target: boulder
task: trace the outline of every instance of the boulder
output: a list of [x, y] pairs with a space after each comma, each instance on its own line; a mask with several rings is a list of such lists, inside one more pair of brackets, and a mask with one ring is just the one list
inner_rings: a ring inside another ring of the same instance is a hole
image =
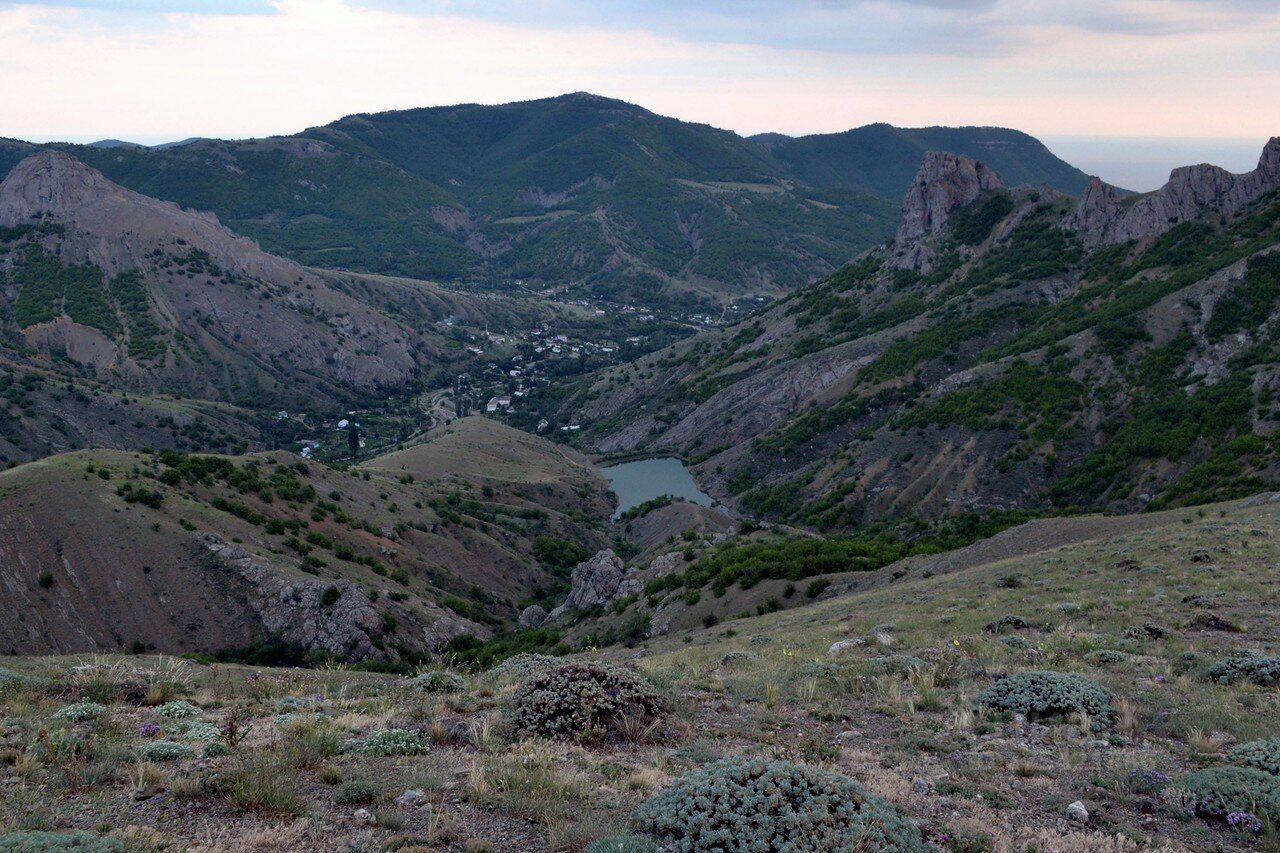
[[544, 608], [535, 604], [524, 609], [520, 614], [518, 618], [518, 625], [521, 630], [530, 630], [538, 628], [547, 621], [548, 615]]
[[619, 598], [643, 589], [638, 579], [630, 579], [635, 583], [624, 585], [625, 568], [622, 560], [610, 548], [598, 552], [588, 560], [575, 567], [571, 576], [571, 590], [567, 598], [552, 611], [549, 618], [554, 619], [570, 611], [582, 611], [607, 607]]
[[1081, 823], [1088, 823], [1090, 816], [1088, 810], [1082, 801], [1075, 801], [1068, 805], [1066, 809], [1066, 814], [1067, 818], [1073, 821]]

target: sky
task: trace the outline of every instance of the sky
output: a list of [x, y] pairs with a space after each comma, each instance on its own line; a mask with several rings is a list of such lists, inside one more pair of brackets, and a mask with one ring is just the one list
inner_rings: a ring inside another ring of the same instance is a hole
[[766, 131], [798, 134], [838, 131], [881, 120], [904, 126], [973, 124], [1015, 127], [1033, 134], [1080, 168], [1132, 189], [1152, 189], [1178, 164], [1213, 161], [1239, 172], [1253, 167], [1265, 140], [1280, 132], [1280, 4], [1269, 0], [544, 0], [0, 0], [0, 135], [37, 141], [121, 138], [150, 144], [196, 136], [241, 137], [289, 133], [352, 113], [465, 102], [500, 103], [585, 90], [630, 101], [660, 113], [751, 134]]

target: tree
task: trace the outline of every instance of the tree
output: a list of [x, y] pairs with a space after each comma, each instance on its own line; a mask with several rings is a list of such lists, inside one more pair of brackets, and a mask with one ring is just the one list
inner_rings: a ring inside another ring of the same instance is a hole
[[353, 420], [349, 422], [347, 429], [347, 438], [350, 455], [353, 459], [357, 456], [360, 448], [359, 425]]

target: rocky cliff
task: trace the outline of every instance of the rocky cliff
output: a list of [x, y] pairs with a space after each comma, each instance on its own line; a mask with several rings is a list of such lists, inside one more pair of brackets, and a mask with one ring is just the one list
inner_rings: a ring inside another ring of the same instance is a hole
[[1257, 167], [1251, 172], [1234, 174], [1218, 166], [1203, 164], [1180, 167], [1173, 170], [1167, 183], [1155, 192], [1139, 197], [1130, 204], [1121, 204], [1117, 189], [1094, 177], [1064, 225], [1077, 233], [1088, 246], [1112, 245], [1163, 234], [1179, 224], [1210, 216], [1224, 222], [1235, 219], [1248, 207], [1270, 193], [1280, 190], [1280, 137], [1273, 137], [1265, 146]]
[[943, 231], [953, 210], [977, 201], [983, 193], [1002, 189], [1004, 185], [999, 176], [984, 164], [971, 158], [944, 152], [932, 151], [927, 153], [915, 178], [904, 199], [902, 217], [896, 234], [894, 264], [900, 268], [920, 270], [928, 266], [929, 256], [921, 239]]

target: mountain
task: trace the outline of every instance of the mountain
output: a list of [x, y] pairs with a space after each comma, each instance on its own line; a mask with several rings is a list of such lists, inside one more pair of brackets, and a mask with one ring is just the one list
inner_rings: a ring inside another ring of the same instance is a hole
[[1130, 198], [1094, 179], [1078, 200], [1052, 190], [1010, 186], [995, 170], [969, 157], [937, 152], [926, 156], [905, 201], [896, 240], [733, 326], [696, 336], [547, 401], [551, 421], [580, 423], [583, 445], [602, 452], [672, 452], [687, 458], [713, 494], [753, 513], [823, 529], [844, 530], [911, 518], [937, 519], [956, 514], [1138, 509], [1201, 502], [1253, 493], [1280, 482], [1275, 395], [1280, 386], [1276, 330], [1280, 277], [1280, 137], [1269, 141], [1255, 171], [1237, 176], [1208, 165], [1178, 169], [1157, 192]]
[[[796, 138], [745, 139], [725, 130], [668, 118], [620, 101], [578, 92], [560, 97], [496, 106], [467, 105], [355, 115], [291, 136], [235, 141], [192, 139], [179, 145], [148, 148], [56, 145], [134, 191], [213, 213], [234, 230], [257, 240], [268, 250], [310, 265], [502, 287], [516, 280], [657, 306], [717, 303], [758, 294], [776, 295], [820, 277], [891, 234], [897, 205], [928, 146], [984, 156], [1012, 179], [1079, 193], [1086, 178], [1025, 134], [989, 128], [898, 129], [878, 124], [840, 134]], [[0, 175], [36, 148], [28, 143], [0, 141]]]
[[[212, 214], [199, 213], [125, 189], [66, 153], [45, 148], [24, 159], [0, 184], [0, 393], [0, 462], [26, 460], [79, 447], [241, 449], [272, 446], [290, 438], [300, 422], [347, 411], [365, 401], [404, 396], [433, 376], [452, 376], [452, 368], [464, 360], [454, 336], [466, 328], [529, 326], [556, 315], [548, 306], [456, 294], [419, 281], [314, 270], [264, 252], [252, 241], [229, 232]], [[295, 416], [281, 421], [280, 410]]]
[[881, 122], [839, 133], [811, 135], [794, 138], [776, 135], [751, 138], [765, 145], [774, 157], [783, 163], [797, 180], [816, 187], [862, 191], [886, 198], [900, 199], [917, 172], [927, 151], [940, 151], [977, 159], [1001, 175], [1011, 185], [1046, 186], [1068, 194], [1079, 194], [1090, 178], [1055, 156], [1036, 138], [1015, 130], [987, 127], [956, 127], [898, 128]]

